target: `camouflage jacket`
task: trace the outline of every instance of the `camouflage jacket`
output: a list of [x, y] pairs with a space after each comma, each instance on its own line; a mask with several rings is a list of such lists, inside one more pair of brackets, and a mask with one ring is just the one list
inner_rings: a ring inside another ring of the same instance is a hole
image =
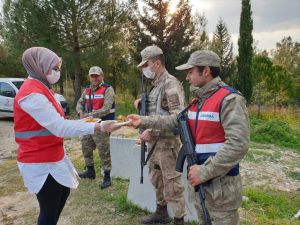
[[[102, 107], [98, 110], [94, 110], [93, 113], [93, 117], [96, 118], [100, 118], [105, 116], [109, 114], [115, 100], [115, 94], [114, 90], [111, 86], [107, 88], [104, 95], [104, 103]], [[79, 113], [87, 113], [86, 102], [86, 96], [85, 89], [77, 103], [76, 107], [76, 111]], [[93, 89], [94, 92], [98, 87], [94, 88]]]
[[[183, 110], [184, 106], [184, 93], [182, 85], [178, 80], [178, 79], [171, 75], [165, 70], [158, 78], [152, 81], [152, 87], [150, 93], [148, 94], [147, 113], [149, 115], [176, 115]], [[161, 129], [156, 129], [152, 130], [152, 135], [160, 139], [158, 146], [162, 146], [163, 145], [167, 146], [167, 143], [164, 144], [162, 140], [164, 138], [166, 143], [168, 138], [176, 138], [171, 129]], [[172, 145], [171, 143], [168, 144]]]
[[[220, 114], [221, 118], [221, 122], [225, 132], [225, 142], [223, 146], [214, 157], [210, 157], [201, 167], [199, 176], [202, 182], [207, 181], [216, 177], [224, 176], [229, 170], [243, 159], [249, 147], [250, 131], [248, 113], [245, 100], [240, 94], [230, 94], [223, 100]], [[150, 127], [154, 129], [171, 129], [177, 126], [176, 115], [164, 116], [159, 116], [145, 116], [141, 117], [141, 128], [146, 127]], [[221, 86], [225, 85], [218, 76], [201, 88], [193, 88], [192, 93], [199, 101], [201, 106], [207, 98]]]

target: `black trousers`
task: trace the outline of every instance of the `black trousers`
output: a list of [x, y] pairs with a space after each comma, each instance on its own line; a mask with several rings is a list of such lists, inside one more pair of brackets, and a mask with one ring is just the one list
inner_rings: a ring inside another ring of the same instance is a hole
[[36, 194], [39, 203], [40, 209], [40, 213], [38, 219], [38, 225], [56, 225], [58, 221], [61, 212], [70, 193], [70, 188], [64, 186], [60, 184], [49, 174], [42, 188], [37, 195]]

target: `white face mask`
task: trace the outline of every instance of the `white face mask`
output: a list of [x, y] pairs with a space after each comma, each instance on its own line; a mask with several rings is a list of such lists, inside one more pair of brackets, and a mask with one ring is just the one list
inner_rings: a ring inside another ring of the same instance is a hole
[[[145, 68], [142, 68], [142, 71], [146, 78], [147, 77], [149, 79], [154, 79], [156, 75], [156, 73], [154, 71], [153, 72], [149, 66]], [[154, 65], [153, 63], [152, 68]]]
[[55, 84], [60, 78], [60, 71], [52, 70], [50, 74], [46, 76], [47, 79], [50, 84]]

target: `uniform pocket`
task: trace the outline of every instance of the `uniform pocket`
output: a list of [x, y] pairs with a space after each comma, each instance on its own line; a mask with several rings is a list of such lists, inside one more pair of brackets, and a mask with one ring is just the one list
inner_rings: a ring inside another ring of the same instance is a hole
[[183, 192], [184, 188], [182, 182], [181, 174], [175, 171], [174, 172], [170, 172], [166, 173], [166, 177], [167, 181], [165, 184], [165, 194], [166, 200], [169, 199], [173, 198], [174, 196], [179, 195]]
[[220, 179], [221, 183], [223, 195], [223, 203], [224, 207], [232, 209], [235, 209], [239, 207], [241, 203], [242, 197], [242, 188], [241, 179], [239, 175], [237, 176], [225, 176]]
[[233, 177], [229, 176], [223, 176], [225, 177], [217, 178], [213, 179], [208, 185], [205, 185], [205, 188], [207, 204], [211, 209], [218, 210], [231, 210], [236, 209], [240, 206], [241, 202], [241, 186], [240, 177], [238, 176]]
[[212, 195], [212, 200], [217, 204], [222, 204], [223, 200], [223, 192], [221, 183], [221, 179], [219, 178], [215, 178], [212, 182], [212, 192], [210, 193], [212, 193], [211, 197]]

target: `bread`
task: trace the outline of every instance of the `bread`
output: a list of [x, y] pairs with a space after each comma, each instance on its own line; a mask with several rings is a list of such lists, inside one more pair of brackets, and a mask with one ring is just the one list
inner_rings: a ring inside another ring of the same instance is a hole
[[87, 122], [95, 122], [93, 123], [98, 122], [99, 119], [95, 118], [88, 118], [84, 121]]
[[126, 122], [127, 121], [127, 117], [122, 115], [120, 115], [117, 117], [117, 121], [120, 122]]

